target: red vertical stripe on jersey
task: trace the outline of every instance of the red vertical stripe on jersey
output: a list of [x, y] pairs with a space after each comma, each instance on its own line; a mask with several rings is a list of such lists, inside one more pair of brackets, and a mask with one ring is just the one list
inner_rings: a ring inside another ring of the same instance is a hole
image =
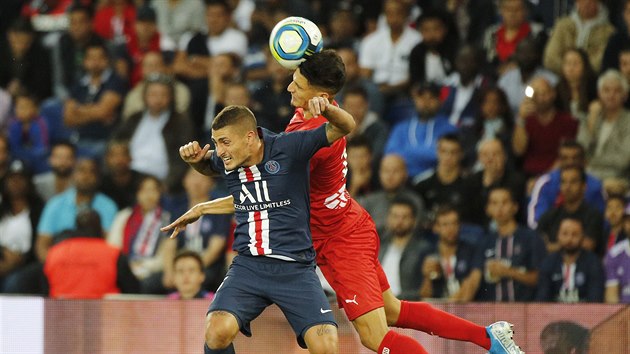
[[254, 212], [255, 234], [255, 239], [256, 241], [255, 246], [259, 255], [263, 255], [265, 254], [265, 250], [262, 246], [262, 220], [261, 213], [260, 211], [256, 211]]
[[245, 166], [244, 171], [248, 182], [250, 182], [254, 181], [254, 177], [252, 172], [250, 168]]

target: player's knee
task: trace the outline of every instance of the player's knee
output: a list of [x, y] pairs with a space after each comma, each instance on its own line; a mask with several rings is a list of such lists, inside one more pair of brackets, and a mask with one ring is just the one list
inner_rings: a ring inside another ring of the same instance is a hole
[[382, 338], [380, 339], [376, 338], [366, 335], [361, 335], [360, 333], [360, 336], [361, 344], [365, 347], [376, 352], [377, 351], [382, 340]]
[[338, 353], [338, 342], [337, 327], [330, 324], [325, 324], [312, 327], [305, 333], [304, 338], [310, 354], [334, 354]]
[[207, 316], [205, 337], [206, 343], [209, 348], [214, 350], [227, 348], [233, 340], [238, 331], [238, 325], [233, 315], [225, 312], [217, 311], [219, 312], [213, 312]]
[[398, 321], [400, 314], [401, 305], [401, 301], [392, 294], [391, 296], [386, 296], [384, 292], [384, 303], [386, 318], [388, 326], [394, 326]]
[[314, 354], [334, 354], [338, 353], [338, 340], [336, 335], [332, 335], [328, 336], [320, 337], [320, 340], [310, 346], [309, 347], [309, 353]]

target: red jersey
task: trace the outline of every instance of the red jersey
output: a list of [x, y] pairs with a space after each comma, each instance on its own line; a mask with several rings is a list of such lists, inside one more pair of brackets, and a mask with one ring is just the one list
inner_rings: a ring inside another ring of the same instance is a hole
[[[366, 212], [357, 202], [352, 199], [346, 189], [346, 177], [348, 169], [346, 147], [346, 137], [335, 141], [331, 146], [320, 149], [310, 160], [310, 198], [311, 218], [310, 222], [312, 237], [315, 240], [338, 234], [344, 234], [351, 230], [356, 223], [360, 221]], [[326, 118], [320, 116], [309, 119], [304, 119], [304, 112], [303, 108], [297, 108], [294, 115], [285, 131], [312, 130], [327, 122]]]

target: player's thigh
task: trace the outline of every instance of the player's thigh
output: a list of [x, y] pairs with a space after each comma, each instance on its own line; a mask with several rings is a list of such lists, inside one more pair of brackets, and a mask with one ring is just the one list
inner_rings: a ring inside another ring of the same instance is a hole
[[[306, 348], [305, 333], [311, 328], [322, 324], [336, 326], [330, 303], [325, 295], [320, 282], [315, 272], [314, 266], [293, 262], [282, 267], [287, 269], [275, 278], [276, 287], [269, 292], [269, 297], [280, 309], [284, 314], [295, 333], [300, 346]], [[334, 334], [336, 339], [336, 330]]]
[[352, 323], [360, 337], [362, 344], [366, 347], [375, 351], [378, 350], [380, 344], [389, 330], [386, 319], [385, 309], [381, 307], [363, 314], [353, 320]]
[[[263, 288], [266, 284], [264, 280], [266, 276], [256, 271], [255, 266], [257, 264], [250, 265], [251, 260], [236, 257], [226, 276], [217, 291], [207, 313], [222, 312], [230, 314], [236, 319], [238, 327], [244, 335], [251, 336], [250, 322], [260, 315], [265, 308], [272, 304], [265, 294], [267, 289]], [[219, 331], [226, 328], [225, 326], [207, 326], [207, 331]]]
[[398, 321], [399, 315], [400, 317], [401, 301], [392, 293], [391, 289], [387, 289], [383, 294], [384, 306], [388, 325], [391, 326], [395, 325]]
[[[376, 236], [371, 229], [364, 233], [360, 233], [358, 229], [349, 239], [338, 237], [328, 241], [324, 250], [327, 263], [319, 266], [322, 272], [337, 294], [337, 299], [340, 307], [344, 308], [346, 314], [351, 321], [363, 314], [380, 307], [384, 306], [382, 297], [383, 287], [379, 270], [383, 272], [377, 258], [378, 241], [374, 239]], [[385, 288], [390, 288], [387, 283]]]
[[311, 354], [321, 354], [338, 353], [338, 343], [337, 326], [330, 324], [319, 324], [309, 328], [304, 335], [304, 340], [308, 349]]

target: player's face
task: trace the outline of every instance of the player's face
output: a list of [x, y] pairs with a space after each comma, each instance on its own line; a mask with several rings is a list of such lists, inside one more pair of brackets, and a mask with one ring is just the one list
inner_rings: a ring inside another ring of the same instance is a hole
[[483, 99], [481, 106], [481, 112], [485, 120], [486, 119], [493, 119], [498, 117], [502, 114], [501, 109], [501, 101], [498, 92], [488, 92]]
[[584, 196], [585, 185], [580, 176], [579, 171], [573, 169], [569, 169], [561, 172], [561, 177], [560, 190], [566, 202], [575, 202]]
[[503, 19], [505, 26], [509, 28], [516, 28], [520, 26], [525, 20], [525, 8], [522, 0], [512, 0], [508, 1], [504, 1], [500, 9], [500, 13]]
[[89, 194], [95, 192], [98, 186], [98, 168], [96, 162], [92, 160], [85, 159], [79, 161], [76, 166], [74, 173], [73, 180], [77, 190], [81, 193]]
[[449, 212], [451, 213], [444, 214], [437, 217], [435, 223], [434, 227], [434, 231], [439, 235], [440, 241], [444, 242], [448, 244], [453, 244], [457, 243], [459, 231], [459, 220], [457, 212]]
[[76, 161], [76, 157], [73, 151], [70, 147], [63, 145], [58, 145], [51, 150], [51, 155], [49, 159], [49, 162], [54, 173], [59, 176], [64, 177], [68, 177], [72, 172], [74, 168]]
[[160, 54], [152, 52], [148, 52], [145, 56], [142, 61], [142, 74], [144, 78], [151, 74], [160, 73], [166, 73], [166, 67], [162, 58]]
[[621, 200], [614, 198], [616, 199], [611, 199], [607, 202], [605, 212], [605, 217], [606, 221], [608, 221], [610, 225], [617, 226], [621, 225], [624, 217], [624, 209], [625, 205]]
[[99, 47], [93, 47], [87, 49], [84, 60], [84, 67], [86, 71], [90, 74], [95, 75], [99, 75], [104, 72], [107, 68], [109, 63], [108, 62], [107, 56], [103, 49]]
[[33, 100], [29, 98], [24, 97], [20, 97], [16, 99], [15, 108], [15, 114], [18, 119], [22, 122], [30, 122], [36, 117], [37, 113], [37, 106]]
[[573, 167], [583, 167], [584, 161], [581, 151], [578, 148], [564, 147], [559, 150], [559, 164], [560, 168]]
[[570, 253], [574, 253], [580, 250], [582, 245], [583, 237], [583, 232], [582, 227], [580, 223], [574, 220], [563, 220], [558, 231], [558, 241], [561, 247], [565, 252]]
[[611, 79], [604, 81], [602, 86], [598, 93], [604, 109], [605, 110], [615, 111], [621, 108], [627, 96], [623, 91], [621, 83], [618, 80]]
[[382, 188], [386, 191], [396, 191], [407, 182], [407, 172], [404, 160], [399, 155], [390, 155], [384, 157], [381, 162], [379, 172], [379, 177]]
[[166, 111], [170, 107], [172, 98], [170, 90], [168, 86], [163, 84], [157, 83], [151, 83], [146, 87], [145, 98], [147, 109], [153, 116], [158, 115]]
[[437, 153], [438, 163], [444, 166], [452, 168], [457, 168], [459, 165], [462, 157], [461, 148], [459, 144], [451, 141], [443, 140], [438, 142]]
[[565, 77], [570, 81], [575, 80], [579, 80], [583, 76], [584, 70], [584, 64], [580, 55], [575, 51], [568, 51], [565, 55], [563, 61], [563, 65], [562, 70]]
[[231, 20], [230, 15], [223, 6], [219, 5], [208, 5], [206, 12], [206, 18], [208, 27], [208, 31], [210, 35], [214, 36], [219, 35], [225, 31], [229, 25]]
[[122, 144], [111, 145], [108, 150], [105, 159], [107, 167], [112, 173], [123, 173], [129, 170], [131, 162], [131, 158], [129, 150], [127, 146]]
[[419, 30], [422, 35], [424, 43], [431, 48], [435, 47], [442, 43], [447, 33], [446, 28], [440, 19], [427, 19], [420, 24]]
[[222, 159], [226, 170], [233, 170], [245, 165], [246, 165], [252, 156], [251, 149], [254, 131], [247, 131], [236, 125], [230, 125], [217, 130], [212, 130], [212, 139], [215, 143], [217, 155]]
[[137, 202], [144, 211], [149, 211], [154, 210], [158, 206], [161, 195], [161, 189], [159, 184], [155, 180], [148, 178], [143, 181], [140, 185], [136, 195]]
[[68, 30], [70, 35], [73, 39], [78, 40], [85, 38], [90, 34], [92, 28], [91, 21], [89, 17], [85, 12], [79, 11], [75, 11], [70, 13], [69, 18], [69, 26]]
[[322, 95], [317, 89], [311, 86], [305, 76], [300, 73], [299, 67], [293, 74], [291, 83], [288, 85], [287, 90], [291, 95], [291, 105], [295, 107], [308, 109], [308, 102], [311, 98]]
[[479, 161], [484, 167], [484, 169], [489, 169], [495, 171], [499, 171], [503, 169], [505, 165], [506, 157], [500, 142], [496, 140], [491, 140], [482, 144], [479, 150]]
[[183, 257], [178, 260], [174, 267], [174, 278], [173, 280], [176, 288], [180, 293], [187, 294], [195, 294], [200, 291], [202, 283], [205, 279], [205, 275], [201, 270], [198, 263], [194, 258], [188, 257]]
[[487, 207], [487, 215], [491, 217], [493, 220], [499, 224], [503, 224], [513, 219], [517, 211], [517, 206], [512, 199], [508, 191], [501, 189], [496, 189], [491, 192], [488, 198]]
[[396, 237], [402, 237], [407, 235], [412, 232], [415, 226], [415, 217], [412, 210], [409, 206], [401, 204], [393, 204], [390, 208], [387, 218], [387, 225], [390, 232]]

